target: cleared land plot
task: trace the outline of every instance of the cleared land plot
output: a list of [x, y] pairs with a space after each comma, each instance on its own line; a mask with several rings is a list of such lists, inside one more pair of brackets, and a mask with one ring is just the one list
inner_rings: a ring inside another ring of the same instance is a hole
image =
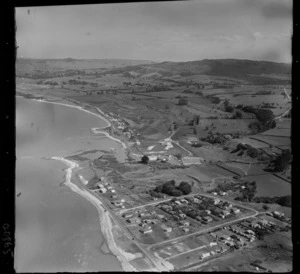
[[248, 176], [246, 177], [248, 181], [256, 181], [257, 189], [256, 197], [265, 196], [269, 197], [280, 196], [291, 195], [291, 184], [277, 177], [271, 174], [263, 174], [265, 175], [260, 175]]
[[264, 142], [270, 145], [284, 147], [290, 147], [291, 143], [291, 139], [288, 137], [269, 136], [267, 136], [260, 134], [258, 134], [254, 136], [251, 138], [255, 138], [256, 140]]

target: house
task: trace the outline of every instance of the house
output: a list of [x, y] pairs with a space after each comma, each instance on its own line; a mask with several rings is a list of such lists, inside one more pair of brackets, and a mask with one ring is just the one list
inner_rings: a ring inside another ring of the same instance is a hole
[[211, 210], [206, 210], [204, 211], [208, 214], [211, 214]]
[[157, 161], [158, 157], [154, 155], [150, 155], [148, 156], [149, 160], [150, 161]]
[[181, 203], [189, 204], [187, 203], [189, 202], [185, 199], [181, 199], [181, 201], [180, 199]]
[[184, 226], [183, 230], [185, 233], [189, 231], [189, 228], [185, 227]]
[[180, 213], [179, 216], [179, 217], [183, 219], [187, 217], [186, 216], [184, 213]]
[[211, 247], [219, 245], [216, 243], [218, 242], [210, 242], [209, 245]]
[[260, 228], [261, 227], [258, 223], [257, 221], [252, 221], [250, 225], [252, 228]]
[[219, 194], [216, 192], [211, 193], [216, 196], [217, 195]]
[[247, 232], [246, 233], [250, 235], [255, 235], [255, 232], [249, 229], [245, 231]]
[[225, 241], [226, 245], [230, 246], [230, 247], [235, 245], [233, 241], [226, 241], [226, 243]]
[[201, 222], [202, 221], [202, 217], [198, 216], [196, 218], [197, 221]]
[[187, 221], [180, 221], [181, 226], [186, 227], [187, 227], [191, 224]]
[[227, 216], [231, 213], [227, 210], [222, 210], [221, 213], [222, 215]]
[[104, 187], [103, 184], [99, 183], [97, 183], [98, 188], [103, 188]]
[[113, 189], [110, 190], [112, 191], [110, 192], [115, 193], [115, 190]]
[[217, 198], [213, 200], [214, 205], [219, 204], [220, 203], [220, 199]]
[[107, 191], [107, 189], [105, 188], [101, 188], [99, 191], [102, 193], [106, 193]]
[[139, 231], [144, 234], [151, 233], [152, 232], [152, 228], [151, 227], [149, 228], [144, 228]]
[[232, 209], [231, 207], [231, 212], [235, 214], [236, 214], [240, 213], [240, 209], [233, 207]]
[[158, 217], [156, 218], [163, 219], [164, 217], [164, 215], [160, 214], [155, 215]]
[[201, 201], [197, 198], [195, 198], [192, 200], [196, 203], [199, 203]]
[[267, 220], [263, 219], [261, 219], [258, 223], [263, 226], [269, 225], [268, 224], [269, 222]]
[[161, 227], [162, 228], [164, 232], [171, 232], [172, 230], [172, 228], [170, 227], [165, 226], [167, 225], [162, 224]]
[[128, 218], [133, 217], [133, 214], [131, 213], [127, 213], [123, 214], [124, 219], [125, 218]]
[[139, 223], [140, 221], [140, 219], [136, 217], [133, 217], [129, 219], [128, 218], [127, 222], [132, 223]]
[[111, 198], [115, 199], [119, 196], [116, 195], [111, 195]]
[[200, 254], [200, 258], [201, 260], [210, 256], [210, 253], [208, 252], [204, 252]]
[[177, 204], [177, 205], [181, 205], [181, 202], [177, 200], [173, 202]]
[[273, 214], [274, 216], [279, 217], [284, 217], [284, 213], [276, 211], [274, 211]]
[[203, 217], [204, 222], [208, 223], [213, 221], [213, 219], [209, 216], [205, 216], [207, 217]]

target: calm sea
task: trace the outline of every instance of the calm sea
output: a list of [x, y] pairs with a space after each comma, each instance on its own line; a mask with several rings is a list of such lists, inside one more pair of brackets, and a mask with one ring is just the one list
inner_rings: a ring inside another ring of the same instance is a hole
[[67, 167], [63, 163], [53, 160], [47, 160], [43, 157], [54, 156], [66, 156], [78, 152], [91, 149], [106, 149], [115, 148], [120, 155], [124, 154], [121, 145], [105, 137], [93, 136], [90, 129], [94, 127], [101, 127], [106, 126], [106, 121], [77, 109], [59, 105], [28, 100], [17, 97], [16, 102], [16, 147], [17, 151], [16, 174], [16, 193], [21, 192], [21, 196], [16, 198], [16, 229], [15, 268], [17, 272], [74, 272], [97, 271], [122, 271], [121, 265], [114, 255], [102, 252], [101, 247], [105, 242], [101, 233], [98, 212], [92, 204], [60, 183], [64, 181], [65, 173], [61, 170]]

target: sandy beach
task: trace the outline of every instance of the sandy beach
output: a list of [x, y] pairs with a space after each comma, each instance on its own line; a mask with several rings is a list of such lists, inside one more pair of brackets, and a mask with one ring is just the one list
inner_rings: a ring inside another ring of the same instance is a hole
[[63, 162], [69, 167], [65, 170], [66, 174], [65, 181], [65, 185], [69, 187], [73, 191], [85, 198], [93, 204], [97, 209], [99, 214], [100, 220], [101, 231], [104, 236], [111, 251], [118, 258], [122, 265], [123, 271], [138, 271], [130, 265], [128, 262], [136, 257], [134, 254], [128, 253], [124, 251], [117, 246], [113, 236], [112, 229], [112, 224], [111, 219], [109, 212], [105, 210], [100, 200], [98, 199], [85, 189], [81, 189], [71, 182], [72, 170], [79, 167], [78, 163], [74, 161], [68, 160], [63, 157], [58, 156], [54, 156], [49, 159], [58, 160]]

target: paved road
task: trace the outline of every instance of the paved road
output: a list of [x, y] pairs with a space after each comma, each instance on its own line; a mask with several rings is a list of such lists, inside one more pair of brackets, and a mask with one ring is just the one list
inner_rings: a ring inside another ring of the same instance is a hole
[[[128, 229], [119, 219], [115, 214], [114, 210], [113, 210], [107, 205], [105, 201], [101, 200], [102, 205], [108, 212], [109, 210], [110, 215], [118, 226], [122, 228], [122, 230], [130, 241], [138, 246], [140, 249], [159, 271], [168, 271], [169, 269], [168, 267], [164, 266], [164, 261], [157, 258], [149, 251], [142, 246], [138, 241], [138, 240]], [[91, 191], [87, 188], [84, 188], [88, 191], [98, 199], [100, 198]]]
[[231, 221], [229, 221], [225, 223], [220, 224], [213, 227], [212, 227], [199, 231], [186, 235], [168, 240], [163, 242], [157, 243], [150, 245], [147, 246], [148, 250], [149, 249], [155, 246], [164, 244], [170, 242], [176, 242], [185, 238], [187, 238], [194, 235], [201, 234], [208, 232], [217, 228], [226, 226], [232, 223], [234, 223], [250, 218], [257, 216], [260, 213], [256, 211], [256, 212], [249, 216], [242, 217]]

